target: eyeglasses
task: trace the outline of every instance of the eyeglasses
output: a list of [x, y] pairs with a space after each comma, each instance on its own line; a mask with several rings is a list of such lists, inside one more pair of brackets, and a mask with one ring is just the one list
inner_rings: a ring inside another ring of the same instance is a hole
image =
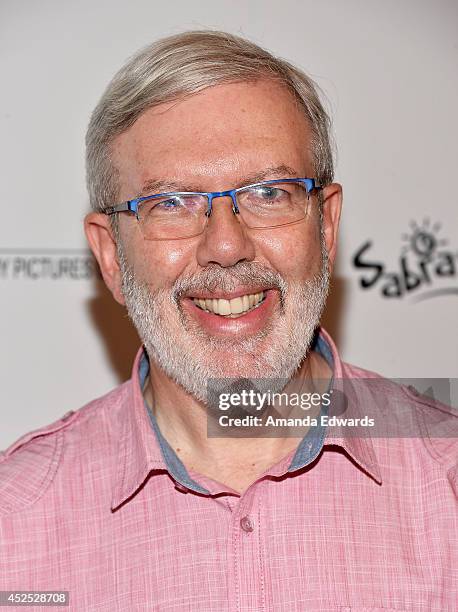
[[267, 181], [221, 192], [176, 192], [155, 194], [136, 198], [105, 209], [105, 214], [110, 215], [125, 211], [135, 214], [144, 237], [148, 240], [164, 240], [188, 238], [200, 235], [204, 231], [212, 211], [213, 198], [230, 197], [232, 201], [232, 210], [249, 229], [269, 229], [293, 224], [305, 219], [308, 213], [311, 192], [322, 188], [321, 184], [314, 178], [293, 178]]

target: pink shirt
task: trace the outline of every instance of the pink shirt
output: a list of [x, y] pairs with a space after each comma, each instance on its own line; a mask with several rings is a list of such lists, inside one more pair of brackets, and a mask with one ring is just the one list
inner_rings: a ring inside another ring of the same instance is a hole
[[[0, 454], [0, 590], [69, 590], [70, 611], [113, 611], [152, 610], [213, 612], [380, 611], [457, 612], [458, 608], [458, 553], [457, 520], [458, 475], [456, 439], [345, 437], [328, 429], [323, 447], [318, 435], [304, 440], [300, 448], [266, 471], [241, 496], [223, 484], [186, 469], [153, 427], [142, 396], [139, 378], [140, 351], [134, 364], [132, 379], [103, 397], [41, 429], [28, 433]], [[321, 330], [321, 343], [332, 356], [335, 377], [363, 378], [375, 375], [341, 362], [330, 337]], [[401, 387], [398, 400], [414, 404], [420, 410], [434, 408]], [[376, 409], [385, 407], [386, 398], [374, 399]]]

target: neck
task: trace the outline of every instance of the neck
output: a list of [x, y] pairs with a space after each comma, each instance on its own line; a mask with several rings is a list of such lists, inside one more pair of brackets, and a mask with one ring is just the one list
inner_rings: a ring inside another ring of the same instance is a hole
[[[198, 401], [168, 377], [154, 361], [150, 359], [150, 373], [144, 388], [144, 396], [157, 421], [160, 431], [183, 462], [186, 468], [232, 486], [235, 490], [240, 492], [248, 482], [280, 460], [297, 447], [300, 441], [307, 432], [306, 427], [300, 429], [300, 435], [281, 437], [234, 437], [216, 438], [207, 437], [208, 414], [206, 405]], [[315, 386], [318, 392], [324, 392], [323, 383], [328, 382], [331, 376], [331, 370], [323, 358], [317, 352], [311, 351], [296, 374], [288, 383], [288, 392], [296, 391], [304, 388], [304, 383]], [[306, 411], [300, 409], [293, 415], [284, 414], [283, 409], [280, 416], [317, 416], [320, 406]], [[275, 407], [266, 410], [275, 412]], [[237, 477], [235, 473], [244, 474]]]

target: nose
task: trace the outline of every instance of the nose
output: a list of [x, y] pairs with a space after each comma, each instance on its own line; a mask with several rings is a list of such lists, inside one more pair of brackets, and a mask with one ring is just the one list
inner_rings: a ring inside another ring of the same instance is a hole
[[252, 261], [255, 256], [254, 244], [247, 232], [246, 227], [238, 214], [234, 214], [232, 207], [232, 198], [228, 195], [213, 198], [212, 211], [207, 223], [206, 229], [202, 235], [197, 252], [197, 259], [200, 266], [205, 267], [210, 264], [217, 264], [223, 267], [228, 267], [243, 261]]

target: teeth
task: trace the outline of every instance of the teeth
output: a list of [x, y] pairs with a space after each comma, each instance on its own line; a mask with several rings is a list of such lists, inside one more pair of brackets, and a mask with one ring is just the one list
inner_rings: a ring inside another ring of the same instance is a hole
[[224, 299], [218, 299], [218, 314], [222, 315], [226, 315], [231, 314], [231, 304], [232, 300], [229, 301]]
[[223, 316], [236, 316], [246, 312], [254, 308], [262, 301], [265, 296], [265, 292], [260, 292], [255, 294], [248, 294], [228, 300], [220, 298], [207, 299], [193, 298], [195, 304], [202, 309]]
[[230, 306], [231, 314], [239, 314], [243, 312], [244, 312], [243, 301], [241, 297], [238, 297], [233, 299], [229, 302]]
[[204, 303], [204, 309], [209, 310], [213, 309], [212, 308], [212, 300], [210, 299], [207, 299], [203, 300], [199, 300]]

